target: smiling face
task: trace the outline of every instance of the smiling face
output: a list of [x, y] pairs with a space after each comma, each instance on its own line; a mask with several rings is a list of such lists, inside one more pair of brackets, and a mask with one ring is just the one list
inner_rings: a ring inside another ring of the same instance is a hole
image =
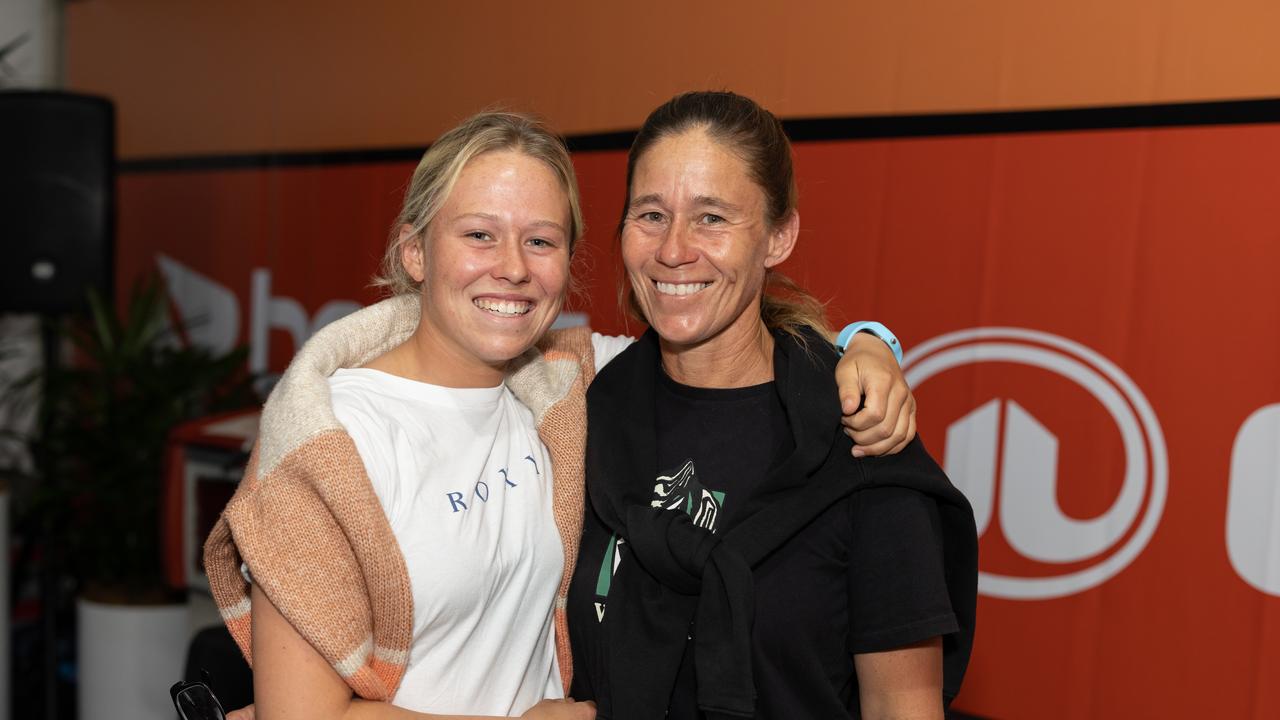
[[[448, 197], [427, 228], [425, 243], [405, 242], [402, 260], [412, 279], [422, 283], [422, 313], [419, 331], [431, 362], [443, 378], [479, 378], [484, 384], [498, 384], [505, 364], [531, 347], [548, 329], [559, 313], [569, 278], [570, 207], [567, 194], [557, 176], [544, 162], [519, 152], [506, 150], [486, 153], [473, 158], [462, 171]], [[400, 232], [412, 233], [406, 225]]]
[[658, 139], [635, 163], [628, 209], [621, 235], [622, 256], [637, 301], [646, 318], [665, 343], [679, 347], [701, 346], [709, 342], [736, 342], [761, 328], [760, 303], [767, 269], [783, 262], [793, 248], [799, 216], [794, 213], [776, 226], [766, 219], [765, 195], [751, 177], [743, 160], [699, 127]]

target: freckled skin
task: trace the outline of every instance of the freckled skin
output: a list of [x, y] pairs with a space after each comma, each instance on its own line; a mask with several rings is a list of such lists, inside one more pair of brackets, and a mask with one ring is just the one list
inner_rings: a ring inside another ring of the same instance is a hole
[[[506, 363], [532, 346], [554, 322], [562, 305], [569, 278], [569, 199], [555, 173], [541, 161], [513, 150], [482, 154], [468, 162], [443, 206], [429, 226], [424, 244], [408, 243], [402, 260], [413, 279], [423, 281], [421, 325], [403, 349], [420, 368], [413, 378], [452, 387], [499, 385]], [[526, 314], [500, 314], [476, 305], [477, 300], [487, 304], [505, 302], [516, 308], [530, 307]]]
[[[759, 312], [766, 270], [784, 261], [794, 244], [795, 216], [774, 227], [765, 218], [765, 195], [750, 177], [745, 162], [699, 128], [658, 140], [636, 163], [629, 209], [621, 240], [623, 260], [639, 304], [667, 348], [680, 351], [707, 350], [723, 360], [742, 353], [756, 355], [770, 345]], [[675, 295], [660, 292], [656, 283], [711, 283], [693, 294]]]

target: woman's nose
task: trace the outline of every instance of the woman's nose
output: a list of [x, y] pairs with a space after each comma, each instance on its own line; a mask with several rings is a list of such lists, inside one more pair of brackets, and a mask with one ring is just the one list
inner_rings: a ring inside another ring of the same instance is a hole
[[662, 264], [673, 267], [694, 261], [694, 253], [692, 252], [691, 239], [689, 230], [679, 223], [673, 223], [668, 229], [657, 250], [657, 258]]
[[529, 276], [529, 271], [527, 261], [524, 255], [522, 244], [518, 241], [500, 242], [499, 258], [495, 268], [494, 275], [499, 278], [515, 284], [525, 283]]

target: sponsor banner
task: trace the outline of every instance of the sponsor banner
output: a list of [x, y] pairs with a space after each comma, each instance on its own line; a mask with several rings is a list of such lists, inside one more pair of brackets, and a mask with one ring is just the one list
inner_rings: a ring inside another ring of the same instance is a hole
[[[784, 269], [830, 305], [833, 322], [875, 318], [889, 324], [907, 344], [906, 371], [919, 399], [920, 435], [973, 503], [982, 535], [979, 622], [974, 660], [956, 708], [996, 718], [1280, 717], [1280, 582], [1280, 304], [1273, 279], [1280, 265], [1280, 125], [1249, 125], [797, 142], [802, 239]], [[278, 371], [313, 329], [376, 297], [368, 286], [413, 162], [386, 162], [343, 166], [130, 173], [120, 179], [120, 270], [123, 281], [154, 266], [170, 281], [179, 313], [200, 320], [190, 337], [220, 348], [248, 341], [257, 369]], [[622, 200], [625, 153], [599, 150], [575, 155], [590, 230], [576, 267], [584, 286], [571, 305], [604, 332], [639, 332], [618, 310], [616, 283], [620, 275], [614, 237]]]

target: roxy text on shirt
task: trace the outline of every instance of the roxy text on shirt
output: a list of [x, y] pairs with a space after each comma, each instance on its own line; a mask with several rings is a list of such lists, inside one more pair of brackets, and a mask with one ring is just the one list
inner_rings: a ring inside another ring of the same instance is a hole
[[[491, 495], [491, 489], [489, 483], [484, 480], [478, 480], [472, 489], [469, 498], [463, 491], [456, 491], [445, 493], [453, 513], [469, 510], [468, 503], [483, 502], [488, 502]], [[521, 484], [512, 479], [509, 468], [502, 468], [497, 471], [500, 477], [494, 479], [494, 484], [500, 491], [504, 491], [508, 488], [517, 488]], [[535, 477], [540, 477], [540, 471], [536, 461], [532, 455], [528, 455], [523, 459], [530, 463]]]

